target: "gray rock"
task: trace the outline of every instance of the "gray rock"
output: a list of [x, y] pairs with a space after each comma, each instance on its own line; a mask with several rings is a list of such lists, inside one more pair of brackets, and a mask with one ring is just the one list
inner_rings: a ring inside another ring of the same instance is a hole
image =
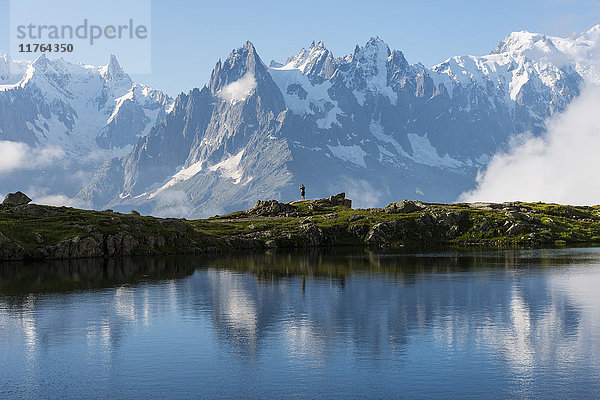
[[17, 193], [10, 193], [7, 195], [2, 203], [3, 206], [11, 207], [28, 204], [28, 203], [32, 201], [28, 196], [23, 193], [19, 191], [15, 192]]
[[389, 246], [393, 242], [400, 242], [404, 240], [406, 233], [401, 224], [397, 221], [386, 221], [373, 225], [371, 229], [367, 234], [366, 241], [369, 245], [381, 247]]
[[43, 237], [39, 232], [35, 232], [34, 235], [35, 242], [38, 244], [42, 244], [44, 241]]
[[307, 224], [302, 225], [303, 233], [301, 234], [303, 245], [307, 247], [315, 247], [326, 246], [330, 244], [330, 237], [326, 237], [323, 232], [318, 226], [311, 222]]
[[291, 205], [279, 202], [275, 200], [264, 200], [266, 201], [259, 200], [256, 204], [251, 210], [247, 210], [245, 214], [256, 216], [281, 216], [295, 211], [295, 207]]
[[270, 248], [277, 248], [278, 246], [277, 242], [274, 240], [270, 239], [265, 242], [265, 247]]
[[506, 230], [506, 234], [509, 235], [519, 235], [526, 231], [526, 228], [524, 224], [517, 222], [512, 224], [511, 224], [509, 228]]
[[392, 203], [385, 207], [385, 212], [390, 213], [410, 213], [424, 210], [427, 207], [422, 203], [417, 201], [409, 200], [404, 200], [400, 202]]

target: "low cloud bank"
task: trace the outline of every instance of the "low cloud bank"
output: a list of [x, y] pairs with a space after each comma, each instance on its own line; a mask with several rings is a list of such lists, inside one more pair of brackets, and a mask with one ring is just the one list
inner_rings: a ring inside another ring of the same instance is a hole
[[52, 164], [65, 157], [65, 152], [60, 146], [50, 145], [40, 149], [32, 148], [25, 143], [9, 141], [0, 141], [0, 173], [7, 172], [19, 169], [30, 169], [42, 167]]
[[92, 209], [92, 204], [76, 197], [69, 197], [65, 195], [61, 194], [45, 194], [47, 195], [33, 196], [33, 203], [43, 205], [58, 206], [62, 206], [73, 207], [83, 209]]
[[580, 205], [589, 205], [600, 204], [600, 87], [588, 86], [582, 90], [580, 96], [572, 101], [564, 112], [549, 119], [546, 133], [539, 137], [534, 137], [528, 134], [520, 135], [512, 139], [508, 152], [496, 154], [492, 159], [485, 170], [478, 175], [476, 188], [461, 195], [458, 200], [467, 202], [480, 201], [498, 202], [511, 201], [538, 201]]
[[194, 206], [189, 197], [184, 191], [174, 190], [165, 190], [158, 193], [155, 198], [157, 203], [151, 215], [159, 217], [170, 218], [170, 217], [177, 218], [189, 218], [194, 210]]

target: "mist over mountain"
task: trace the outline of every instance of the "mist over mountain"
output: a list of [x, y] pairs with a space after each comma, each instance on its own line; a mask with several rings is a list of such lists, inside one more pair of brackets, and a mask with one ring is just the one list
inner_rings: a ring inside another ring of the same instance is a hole
[[[0, 119], [0, 146], [22, 143], [33, 151], [44, 151], [85, 171], [85, 177], [66, 194], [71, 197], [78, 189], [77, 201], [97, 208], [132, 209], [163, 216], [207, 216], [252, 206], [259, 199], [274, 198], [285, 201], [298, 198], [298, 185], [305, 184], [308, 197], [322, 197], [342, 190], [360, 207], [379, 206], [404, 198], [450, 202], [475, 186], [477, 174], [497, 152], [504, 151], [512, 136], [526, 132], [536, 137], [545, 131], [548, 118], [564, 110], [580, 92], [583, 82], [600, 82], [596, 48], [600, 38], [600, 25], [567, 39], [526, 32], [510, 33], [488, 56], [455, 56], [431, 68], [408, 63], [402, 52], [390, 49], [381, 38], [373, 38], [344, 57], [335, 57], [322, 42], [314, 43], [284, 61], [265, 64], [250, 41], [216, 64], [207, 85], [171, 99], [163, 93], [132, 82], [112, 58], [106, 67], [75, 66], [56, 60], [39, 59], [27, 65], [0, 59], [0, 113], [8, 118]], [[22, 174], [21, 170], [6, 168], [1, 174]], [[11, 186], [3, 176], [0, 181], [2, 191]], [[43, 73], [36, 63], [54, 65]], [[34, 179], [40, 169], [29, 168]], [[31, 70], [40, 82], [28, 78]], [[99, 155], [88, 163], [88, 154]]]

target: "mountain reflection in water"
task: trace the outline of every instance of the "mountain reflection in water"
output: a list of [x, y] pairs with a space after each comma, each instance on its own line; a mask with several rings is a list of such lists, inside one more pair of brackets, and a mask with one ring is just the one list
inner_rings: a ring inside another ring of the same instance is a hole
[[600, 354], [600, 250], [583, 249], [472, 251], [431, 254], [389, 254], [364, 251], [342, 252], [321, 251], [220, 256], [61, 261], [35, 265], [9, 264], [0, 267], [0, 338], [0, 358], [6, 361], [0, 369], [0, 397], [46, 397], [74, 379], [87, 383], [71, 388], [73, 397], [88, 397], [100, 393], [117, 396], [282, 397], [395, 396], [418, 397], [464, 395], [495, 397], [531, 397], [592, 396], [600, 393], [600, 366], [595, 355]]

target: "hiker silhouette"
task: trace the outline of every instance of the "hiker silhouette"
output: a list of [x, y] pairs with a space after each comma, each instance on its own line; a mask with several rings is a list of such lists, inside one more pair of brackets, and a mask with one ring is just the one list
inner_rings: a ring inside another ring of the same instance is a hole
[[303, 200], [305, 200], [305, 187], [302, 183], [299, 187], [301, 196], [302, 201]]

